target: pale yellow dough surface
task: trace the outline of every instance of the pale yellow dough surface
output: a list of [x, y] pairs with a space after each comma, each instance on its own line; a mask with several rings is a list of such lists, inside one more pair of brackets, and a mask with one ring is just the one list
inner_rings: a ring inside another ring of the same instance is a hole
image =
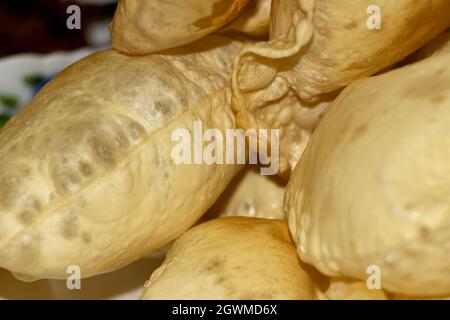
[[368, 13], [368, 8], [375, 3], [371, 0], [274, 0], [272, 4], [270, 38], [267, 42], [251, 43], [244, 46], [235, 61], [233, 75], [233, 108], [236, 113], [238, 126], [245, 129], [254, 128], [281, 128], [281, 171], [287, 176], [299, 161], [313, 128], [304, 124], [310, 119], [319, 120], [327, 104], [333, 100], [337, 92], [354, 81], [381, 71], [406, 57], [450, 26], [450, 0], [429, 0], [425, 1], [409, 0], [394, 1], [390, 0], [381, 0], [376, 2], [380, 9], [381, 29], [369, 29], [367, 23], [372, 15]]
[[206, 41], [175, 50], [171, 54], [131, 57], [109, 50], [94, 54], [69, 67], [56, 77], [15, 117], [0, 132], [0, 266], [11, 271], [24, 280], [35, 280], [41, 278], [66, 278], [68, 265], [80, 266], [82, 277], [87, 277], [121, 268], [173, 240], [195, 223], [215, 201], [241, 167], [236, 165], [175, 165], [171, 158], [171, 150], [175, 143], [171, 139], [172, 131], [181, 128], [192, 130], [195, 121], [202, 121], [203, 127], [219, 129], [234, 128], [234, 118], [230, 108], [230, 92], [229, 85], [231, 62], [241, 44], [221, 37], [211, 37]]
[[374, 77], [356, 81], [342, 92], [319, 125], [303, 157], [292, 176], [285, 194], [285, 210], [288, 215], [290, 229], [302, 260], [311, 264], [327, 275], [366, 279], [368, 267], [375, 265], [381, 269], [381, 284], [383, 289], [412, 296], [437, 296], [450, 294], [450, 205], [448, 197], [450, 184], [450, 53], [443, 53], [414, 64]]
[[243, 11], [249, 0], [128, 0], [120, 0], [111, 26], [113, 48], [126, 53], [136, 55], [146, 54], [177, 47], [190, 43], [215, 31], [229, 23]]
[[269, 37], [270, 17], [272, 0], [250, 0], [248, 5], [237, 19], [224, 29], [224, 31], [233, 31], [243, 33], [251, 36], [258, 37]]
[[262, 176], [257, 168], [249, 168], [240, 172], [227, 187], [224, 192], [210, 210], [205, 219], [216, 216], [241, 216], [283, 220], [285, 217], [283, 210], [283, 199], [284, 189], [286, 182], [273, 176]]
[[388, 300], [388, 295], [381, 289], [368, 289], [366, 282], [362, 281], [348, 279], [342, 278], [332, 278], [326, 291], [320, 294], [320, 300]]
[[176, 241], [162, 266], [153, 273], [146, 286], [142, 299], [277, 299], [314, 299], [314, 288], [312, 280], [297, 257], [295, 247], [291, 240], [286, 222], [278, 220], [272, 220], [242, 217], [227, 217], [212, 220], [191, 229]]

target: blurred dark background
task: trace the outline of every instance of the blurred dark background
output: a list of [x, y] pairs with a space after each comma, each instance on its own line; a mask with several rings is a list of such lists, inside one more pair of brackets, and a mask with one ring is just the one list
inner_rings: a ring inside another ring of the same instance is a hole
[[[71, 1], [63, 0], [0, 0], [0, 57], [25, 52], [46, 53], [58, 50], [71, 50], [87, 46], [96, 46], [107, 45], [106, 40], [107, 23], [112, 19], [116, 5], [113, 0], [75, 0]], [[81, 30], [69, 30], [66, 25], [67, 19], [71, 16], [67, 12], [67, 7], [73, 4], [78, 5], [81, 9], [81, 18], [82, 26]]]

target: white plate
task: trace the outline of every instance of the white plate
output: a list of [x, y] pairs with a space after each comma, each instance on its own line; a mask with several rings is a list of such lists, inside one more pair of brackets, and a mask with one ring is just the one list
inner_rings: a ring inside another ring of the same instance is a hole
[[25, 80], [27, 77], [36, 76], [49, 77], [57, 73], [69, 65], [95, 51], [89, 48], [85, 48], [72, 52], [58, 52], [47, 55], [27, 54], [22, 54], [0, 59], [0, 97], [3, 96], [13, 97], [17, 99], [18, 104], [16, 108], [7, 108], [0, 103], [0, 114], [12, 114], [16, 112], [28, 102], [33, 97], [33, 87], [27, 84]]

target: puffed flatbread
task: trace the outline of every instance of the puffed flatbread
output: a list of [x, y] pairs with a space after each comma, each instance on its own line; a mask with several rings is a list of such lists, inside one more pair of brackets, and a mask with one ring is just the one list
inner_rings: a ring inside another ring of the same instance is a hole
[[241, 44], [218, 36], [212, 36], [206, 41], [175, 50], [172, 54], [130, 57], [112, 50], [96, 53], [74, 64], [55, 77], [29, 104], [0, 131], [0, 266], [14, 273], [22, 280], [46, 278], [66, 279], [68, 266], [74, 265], [80, 268], [82, 277], [88, 277], [120, 268], [169, 243], [194, 224], [209, 208], [242, 166], [227, 164], [176, 164], [172, 156], [173, 146], [172, 134], [177, 128], [193, 131], [194, 121], [201, 121], [203, 129], [212, 128], [223, 131], [227, 128], [235, 128], [234, 118], [230, 107], [230, 90], [229, 86], [231, 63]]
[[[450, 0], [431, 0], [427, 1], [407, 0], [398, 1], [386, 0], [377, 1], [375, 8], [372, 0], [274, 0], [272, 6], [271, 34], [268, 42], [253, 43], [243, 47], [235, 62], [233, 77], [233, 107], [237, 115], [237, 125], [245, 129], [254, 128], [278, 128], [286, 130], [286, 126], [296, 133], [297, 139], [286, 139], [280, 145], [284, 172], [294, 168], [308, 140], [309, 130], [305, 130], [301, 123], [302, 116], [297, 116], [295, 110], [302, 108], [312, 108], [334, 99], [333, 95], [353, 81], [379, 72], [401, 60], [450, 26]], [[291, 99], [290, 108], [272, 108], [273, 104], [280, 105], [284, 99]], [[380, 9], [380, 29], [376, 28], [376, 8]], [[307, 118], [315, 112], [306, 113]]]
[[293, 173], [286, 189], [284, 204], [292, 236], [297, 245], [299, 255], [304, 262], [311, 264], [328, 276], [353, 278], [365, 281], [371, 276], [380, 283], [382, 288], [390, 292], [404, 295], [429, 297], [450, 296], [450, 216], [448, 195], [450, 189], [450, 53], [442, 53], [413, 64], [374, 77], [358, 80], [346, 88], [331, 106], [316, 130], [301, 160]]
[[209, 34], [228, 24], [243, 11], [249, 0], [128, 0], [120, 0], [111, 26], [113, 48], [126, 53], [135, 55], [146, 54], [185, 45]]
[[162, 266], [153, 273], [150, 279], [146, 284], [141, 298], [146, 300], [157, 299], [193, 299], [197, 300], [208, 299], [237, 299], [250, 300], [293, 299], [308, 300], [314, 298], [314, 285], [311, 277], [299, 260], [294, 247], [285, 221], [243, 217], [227, 217], [212, 220], [191, 229], [182, 236], [175, 242]]

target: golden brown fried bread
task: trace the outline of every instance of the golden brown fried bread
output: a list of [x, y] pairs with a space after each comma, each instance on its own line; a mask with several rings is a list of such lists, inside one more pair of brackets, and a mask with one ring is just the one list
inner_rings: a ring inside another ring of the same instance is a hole
[[309, 274], [305, 271], [296, 254], [295, 248], [291, 240], [286, 222], [279, 220], [270, 220], [257, 218], [237, 217], [226, 217], [212, 220], [191, 229], [176, 241], [162, 266], [153, 273], [146, 287], [141, 299], [314, 299], [314, 287]]
[[[378, 0], [375, 7], [372, 0], [274, 0], [272, 6], [271, 34], [268, 42], [252, 43], [244, 46], [235, 62], [233, 77], [233, 106], [237, 115], [237, 125], [245, 129], [254, 128], [280, 128], [282, 137], [281, 146], [281, 171], [287, 172], [294, 168], [302, 153], [312, 131], [303, 125], [303, 120], [321, 116], [323, 109], [307, 112], [335, 99], [332, 94], [358, 79], [377, 73], [403, 59], [450, 26], [450, 0], [433, 0], [427, 1], [405, 0], [400, 1]], [[380, 29], [377, 29], [377, 17], [381, 18]], [[282, 102], [289, 99], [287, 108]]]
[[450, 213], [448, 209], [450, 186], [450, 66], [450, 54], [446, 53], [375, 77], [356, 81], [342, 92], [319, 125], [289, 183], [285, 195], [285, 210], [288, 216], [291, 233], [297, 245], [299, 255], [304, 262], [311, 264], [327, 275], [366, 279], [368, 270], [378, 268], [382, 288], [392, 292], [415, 296], [437, 296], [450, 294]]
[[184, 128], [191, 131], [195, 121], [201, 121], [203, 128], [225, 129], [234, 127], [234, 118], [230, 108], [230, 92], [229, 85], [231, 61], [241, 45], [237, 42], [214, 36], [207, 41], [176, 50], [173, 54], [131, 57], [109, 50], [94, 54], [74, 64], [57, 76], [13, 119], [0, 132], [0, 266], [13, 272], [22, 279], [65, 278], [68, 265], [79, 265], [83, 278], [110, 271], [126, 265], [173, 240], [195, 223], [215, 201], [241, 167], [237, 165], [175, 164], [170, 153], [175, 144], [171, 136], [175, 129]]
[[113, 48], [128, 54], [138, 55], [151, 53], [184, 45], [201, 38], [215, 31], [229, 23], [243, 11], [249, 0], [133, 0], [120, 0], [111, 26]]

